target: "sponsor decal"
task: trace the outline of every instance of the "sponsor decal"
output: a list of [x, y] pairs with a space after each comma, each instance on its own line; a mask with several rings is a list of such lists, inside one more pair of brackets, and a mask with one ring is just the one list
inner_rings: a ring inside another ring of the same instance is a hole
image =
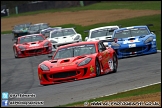
[[134, 40], [130, 40], [130, 42], [134, 42]]
[[111, 70], [113, 69], [113, 60], [111, 58], [108, 62], [108, 64]]
[[129, 48], [136, 47], [136, 44], [129, 44]]
[[94, 68], [91, 64], [90, 71], [93, 72], [94, 70]]

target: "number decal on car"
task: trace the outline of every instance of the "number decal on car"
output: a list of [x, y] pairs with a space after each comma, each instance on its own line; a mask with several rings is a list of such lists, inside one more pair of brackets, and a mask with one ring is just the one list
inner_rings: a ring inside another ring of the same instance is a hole
[[136, 44], [129, 44], [129, 48], [136, 47]]
[[113, 60], [110, 59], [108, 62], [109, 66], [112, 71], [113, 68]]

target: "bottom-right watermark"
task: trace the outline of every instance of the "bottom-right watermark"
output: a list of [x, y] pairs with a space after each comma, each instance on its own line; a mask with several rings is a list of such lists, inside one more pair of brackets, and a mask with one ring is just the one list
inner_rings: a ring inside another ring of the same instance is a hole
[[97, 101], [87, 102], [88, 101], [84, 102], [84, 106], [157, 106], [155, 107], [161, 106], [159, 101], [153, 101], [155, 102], [149, 101], [103, 101], [105, 102], [101, 101]]

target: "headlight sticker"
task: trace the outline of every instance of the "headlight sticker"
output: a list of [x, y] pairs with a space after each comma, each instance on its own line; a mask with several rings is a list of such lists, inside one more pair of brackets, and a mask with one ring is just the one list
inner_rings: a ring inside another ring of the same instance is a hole
[[111, 70], [113, 69], [113, 60], [111, 58], [108, 62], [108, 64]]
[[91, 64], [90, 71], [93, 72], [94, 72], [94, 68]]

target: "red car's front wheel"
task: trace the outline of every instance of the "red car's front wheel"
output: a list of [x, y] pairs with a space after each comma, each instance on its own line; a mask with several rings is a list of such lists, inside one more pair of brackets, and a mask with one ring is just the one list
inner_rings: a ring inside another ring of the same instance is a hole
[[98, 60], [97, 59], [95, 63], [96, 71], [96, 76], [100, 76], [101, 72], [101, 70], [100, 65]]
[[15, 48], [13, 48], [15, 58], [18, 58], [18, 56], [17, 52]]
[[113, 71], [111, 72], [117, 72], [118, 63], [117, 56], [113, 55]]

